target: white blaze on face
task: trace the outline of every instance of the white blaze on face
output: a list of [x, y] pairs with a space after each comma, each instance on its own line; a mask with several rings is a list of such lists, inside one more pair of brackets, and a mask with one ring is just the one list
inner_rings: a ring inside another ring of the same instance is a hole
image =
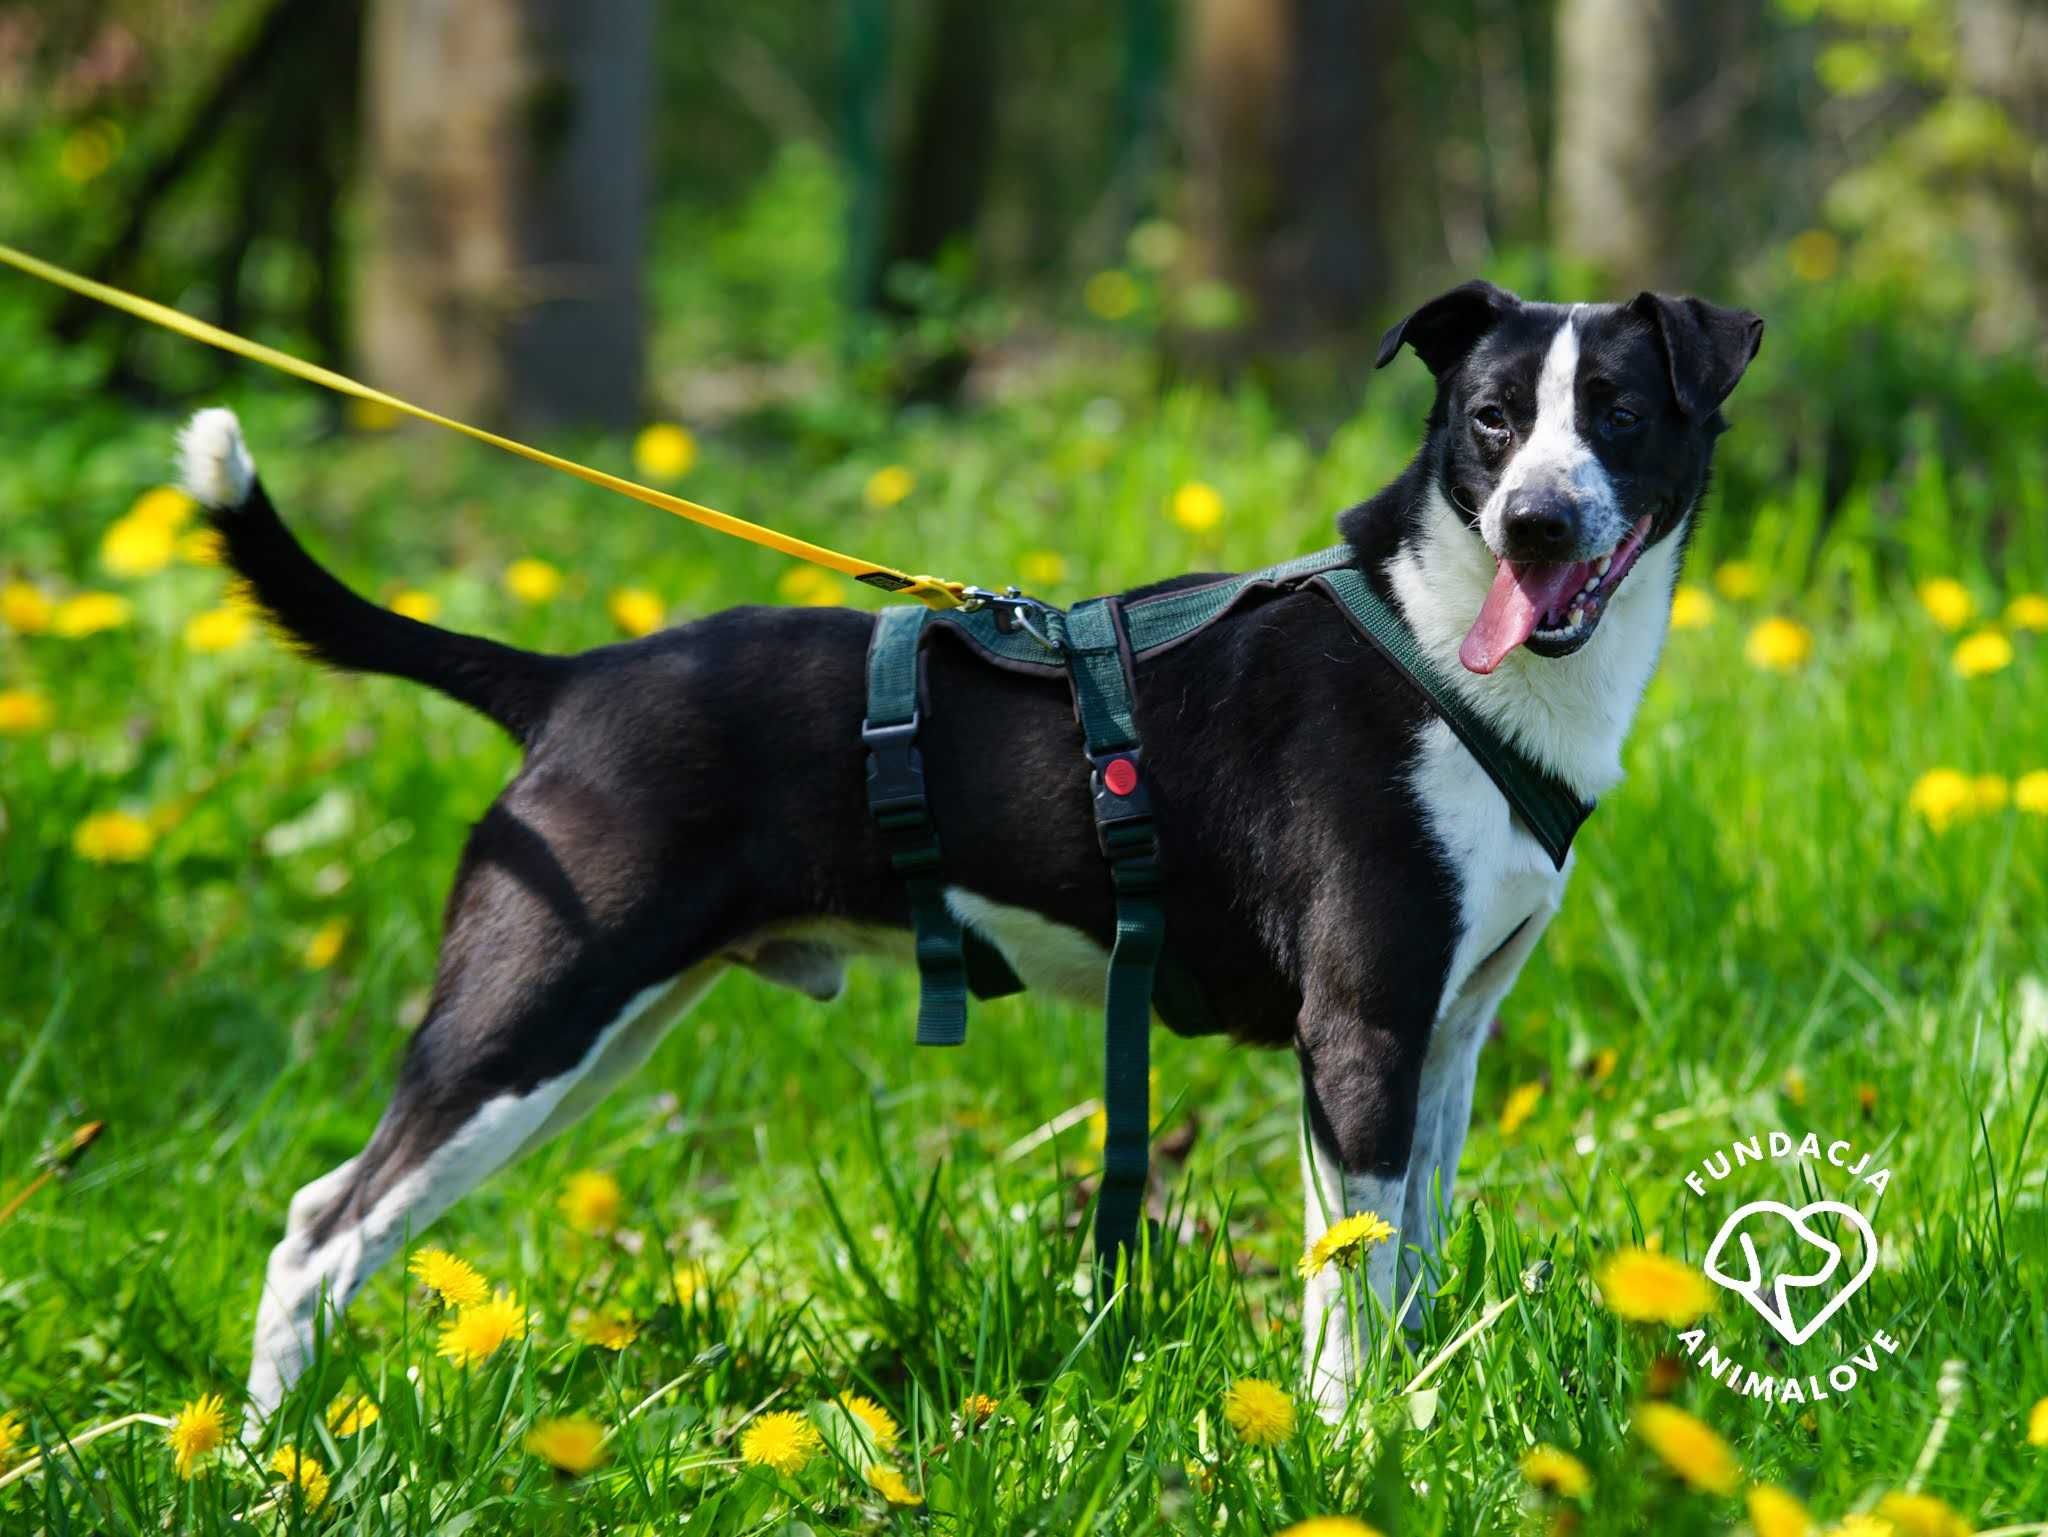
[[1537, 384], [1535, 425], [1527, 438], [1518, 448], [1481, 513], [1481, 534], [1497, 556], [1504, 548], [1504, 526], [1507, 503], [1519, 490], [1548, 486], [1569, 490], [1579, 500], [1584, 553], [1598, 553], [1613, 548], [1626, 530], [1615, 493], [1603, 465], [1579, 433], [1576, 418], [1576, 383], [1580, 354], [1576, 306], [1558, 330], [1547, 353]]

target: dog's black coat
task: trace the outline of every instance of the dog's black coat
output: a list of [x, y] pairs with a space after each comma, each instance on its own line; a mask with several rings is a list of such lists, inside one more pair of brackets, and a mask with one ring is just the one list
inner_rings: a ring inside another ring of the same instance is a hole
[[[259, 484], [239, 507], [213, 510], [232, 564], [286, 630], [324, 662], [428, 683], [501, 722], [527, 749], [522, 769], [473, 831], [453, 885], [432, 1008], [409, 1046], [394, 1100], [343, 1192], [316, 1216], [311, 1244], [356, 1218], [488, 1100], [569, 1073], [633, 995], [765, 932], [822, 918], [907, 928], [907, 900], [866, 809], [861, 724], [870, 618], [848, 610], [739, 608], [645, 639], [566, 657], [539, 656], [410, 621], [360, 599], [315, 564], [281, 523]], [[1460, 878], [1429, 831], [1408, 779], [1428, 709], [1324, 596], [1304, 591], [1266, 598], [1144, 664], [1136, 705], [1158, 825], [1168, 956], [1207, 1001], [1205, 1025], [1300, 1054], [1314, 1131], [1347, 1170], [1400, 1169], [1409, 1155], [1418, 1075], [1458, 934]], [[921, 746], [949, 883], [1110, 942], [1113, 894], [1092, 822], [1087, 763], [1065, 684], [1005, 673], [943, 639], [931, 645]], [[1562, 312], [1470, 284], [1422, 309], [1388, 335], [1386, 357], [1411, 342], [1439, 379], [1422, 451], [1395, 482], [1339, 522], [1369, 579], [1391, 600], [1387, 571], [1432, 487], [1471, 511], [1492, 484], [1467, 422], [1472, 400], [1520, 381], [1525, 399]], [[1589, 321], [1586, 347], [1611, 354], [1610, 376], [1634, 399], [1657, 398], [1655, 422], [1634, 442], [1600, 448], [1630, 501], [1656, 513], [1659, 539], [1699, 498], [1724, 397], [1756, 346], [1751, 317], [1648, 296]]]

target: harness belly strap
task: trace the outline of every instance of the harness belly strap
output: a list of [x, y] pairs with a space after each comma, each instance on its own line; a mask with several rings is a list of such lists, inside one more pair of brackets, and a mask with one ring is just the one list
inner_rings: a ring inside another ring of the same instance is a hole
[[1154, 986], [1165, 933], [1154, 821], [1136, 725], [1128, 655], [1115, 598], [1078, 604], [1066, 617], [1063, 645], [1092, 771], [1091, 788], [1099, 841], [1110, 868], [1115, 897], [1116, 926], [1105, 986], [1104, 1086], [1105, 1148], [1094, 1230], [1096, 1262], [1107, 1273], [1113, 1269], [1118, 1251], [1133, 1246], [1142, 1216], [1149, 1164], [1150, 1105], [1149, 1042]]
[[919, 1045], [959, 1045], [965, 1043], [967, 993], [987, 998], [1021, 991], [1022, 985], [999, 953], [964, 928], [947, 904], [940, 846], [927, 801], [921, 754], [916, 739], [920, 724], [921, 644], [932, 609], [904, 606], [879, 613], [867, 662], [867, 710], [861, 735], [868, 752], [868, 807], [887, 844], [892, 868], [903, 880], [911, 911], [920, 994], [916, 1039]]

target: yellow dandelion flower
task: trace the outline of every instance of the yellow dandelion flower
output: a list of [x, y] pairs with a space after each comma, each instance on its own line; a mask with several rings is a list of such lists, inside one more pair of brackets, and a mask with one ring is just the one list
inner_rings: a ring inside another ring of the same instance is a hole
[[1347, 1268], [1356, 1264], [1367, 1247], [1384, 1243], [1394, 1236], [1395, 1228], [1375, 1212], [1361, 1212], [1346, 1217], [1330, 1225], [1298, 1261], [1297, 1271], [1304, 1279], [1317, 1275], [1333, 1261]]
[[523, 603], [534, 605], [548, 603], [560, 592], [563, 577], [558, 569], [544, 560], [527, 557], [513, 561], [504, 572], [504, 585], [510, 594]]
[[486, 1301], [488, 1291], [485, 1279], [470, 1263], [438, 1247], [417, 1251], [408, 1263], [408, 1270], [445, 1305], [458, 1308], [475, 1306]]
[[1241, 1439], [1253, 1446], [1270, 1447], [1288, 1439], [1294, 1432], [1296, 1420], [1295, 1406], [1287, 1393], [1272, 1382], [1260, 1379], [1241, 1379], [1231, 1383], [1224, 1397], [1223, 1412], [1226, 1420]]
[[1586, 1066], [1586, 1078], [1596, 1086], [1605, 1083], [1613, 1074], [1619, 1062], [1618, 1048], [1610, 1045], [1597, 1049]]
[[328, 1498], [330, 1486], [329, 1476], [320, 1462], [292, 1446], [285, 1446], [274, 1455], [269, 1465], [270, 1470], [298, 1489], [305, 1511], [318, 1511]]
[[356, 1435], [381, 1417], [381, 1407], [373, 1400], [361, 1392], [348, 1392], [337, 1397], [326, 1410], [325, 1421], [330, 1431], [335, 1437], [344, 1439]]
[[202, 528], [180, 535], [176, 548], [177, 558], [188, 564], [198, 566], [218, 566], [224, 563], [224, 543], [220, 534], [212, 528]]
[[2035, 1402], [2029, 1414], [2027, 1434], [2026, 1438], [2029, 1444], [2038, 1447], [2048, 1447], [2048, 1397], [2043, 1397]]
[[2038, 632], [2048, 631], [2048, 594], [2036, 593], [2024, 593], [2015, 596], [2007, 605], [2004, 616], [2006, 624], [2013, 629]]
[[109, 526], [101, 541], [100, 558], [103, 568], [116, 577], [131, 578], [154, 573], [170, 563], [175, 551], [175, 530], [158, 522], [141, 520], [128, 516]]
[[1521, 1475], [1533, 1488], [1567, 1499], [1576, 1499], [1587, 1493], [1591, 1486], [1591, 1477], [1583, 1463], [1573, 1455], [1555, 1446], [1544, 1444], [1534, 1448], [1524, 1455], [1519, 1464]]
[[32, 689], [0, 690], [0, 735], [23, 734], [46, 729], [54, 716], [48, 696]]
[[197, 504], [184, 490], [169, 486], [158, 486], [142, 493], [131, 506], [127, 515], [127, 519], [160, 526], [172, 532], [181, 531], [197, 512]]
[[1746, 1505], [1754, 1537], [1810, 1537], [1814, 1530], [1813, 1520], [1803, 1504], [1788, 1492], [1774, 1485], [1757, 1485], [1746, 1492]]
[[710, 1286], [710, 1277], [706, 1266], [698, 1260], [685, 1260], [678, 1263], [672, 1268], [670, 1276], [671, 1286], [677, 1303], [687, 1309], [700, 1294], [706, 1293]]
[[224, 1444], [226, 1431], [223, 1397], [218, 1394], [206, 1394], [184, 1404], [166, 1432], [166, 1440], [175, 1457], [176, 1472], [181, 1479], [190, 1479], [202, 1470], [201, 1463]]
[[526, 1312], [513, 1293], [501, 1289], [488, 1301], [465, 1306], [442, 1327], [436, 1352], [457, 1366], [465, 1368], [485, 1361], [507, 1343], [523, 1339], [527, 1331]]
[[1921, 583], [1916, 592], [1924, 609], [1943, 630], [1953, 631], [1960, 629], [1976, 611], [1975, 599], [1964, 585], [1952, 578], [1936, 578]]
[[1812, 649], [1812, 633], [1805, 625], [1780, 616], [1773, 616], [1759, 623], [1751, 632], [1745, 644], [1745, 656], [1752, 666], [1769, 671], [1790, 671], [1802, 665], [1809, 659]]
[[1972, 634], [1959, 643], [1952, 654], [1951, 665], [1957, 675], [1966, 679], [1974, 679], [2000, 671], [2011, 665], [2014, 658], [2014, 649], [2009, 639], [2000, 630], [1984, 629]]
[[16, 581], [0, 586], [0, 621], [17, 634], [41, 634], [51, 627], [55, 606], [39, 587], [26, 582]]
[[390, 602], [390, 610], [402, 616], [423, 623], [432, 623], [442, 610], [440, 600], [430, 593], [415, 588], [399, 592]]
[[1636, 1322], [1658, 1322], [1681, 1328], [1713, 1310], [1715, 1299], [1708, 1282], [1697, 1269], [1679, 1260], [1641, 1248], [1625, 1248], [1610, 1256], [1595, 1277], [1607, 1308], [1621, 1318]]
[[621, 588], [611, 593], [607, 603], [607, 610], [613, 622], [628, 636], [639, 637], [650, 634], [661, 628], [665, 617], [665, 606], [656, 594], [644, 588]]
[[118, 810], [92, 815], [77, 825], [73, 835], [73, 849], [78, 856], [90, 862], [103, 864], [136, 862], [146, 858], [154, 844], [156, 833], [148, 820], [127, 812]]
[[642, 1324], [629, 1315], [619, 1312], [592, 1314], [576, 1325], [576, 1333], [588, 1343], [615, 1353], [623, 1351], [637, 1339], [642, 1329]]
[[332, 966], [343, 950], [349, 933], [350, 926], [347, 919], [329, 918], [311, 935], [301, 951], [301, 962], [306, 970], [318, 972]]
[[524, 1438], [523, 1447], [526, 1452], [570, 1476], [581, 1476], [601, 1466], [607, 1459], [606, 1432], [596, 1421], [582, 1416], [567, 1416], [539, 1421]]
[[1941, 1500], [1933, 1496], [1919, 1493], [1894, 1492], [1881, 1497], [1875, 1509], [1875, 1515], [1889, 1523], [1898, 1537], [1970, 1537], [1974, 1525]]
[[1669, 621], [1672, 629], [1684, 631], [1702, 629], [1711, 623], [1715, 612], [1714, 600], [1703, 588], [1684, 583], [1674, 590]]
[[607, 1171], [585, 1170], [570, 1174], [557, 1201], [559, 1210], [571, 1225], [582, 1231], [597, 1234], [607, 1233], [616, 1227], [623, 1209], [623, 1193], [616, 1178]]
[[1803, 1107], [1807, 1100], [1807, 1079], [1802, 1069], [1795, 1065], [1787, 1068], [1781, 1079], [1780, 1088], [1782, 1094], [1794, 1107]]
[[842, 1394], [838, 1400], [839, 1406], [865, 1429], [879, 1451], [886, 1452], [894, 1446], [900, 1434], [900, 1427], [887, 1410], [871, 1398], [862, 1395]]
[[1839, 238], [1831, 232], [1820, 229], [1809, 229], [1793, 237], [1788, 243], [1786, 250], [1787, 262], [1794, 276], [1807, 283], [1823, 283], [1835, 274], [1839, 264], [1841, 245]]
[[1046, 549], [1033, 549], [1018, 556], [1017, 571], [1022, 583], [1034, 587], [1057, 584], [1066, 578], [1068, 568], [1065, 557], [1057, 551]]
[[1378, 1529], [1359, 1519], [1346, 1516], [1319, 1516], [1288, 1526], [1276, 1537], [1383, 1537]]
[[17, 1457], [20, 1446], [25, 1442], [27, 1435], [26, 1427], [19, 1414], [14, 1411], [0, 1412], [0, 1470], [7, 1468]]
[[1540, 1080], [1524, 1083], [1511, 1089], [1503, 1105], [1498, 1122], [1500, 1134], [1505, 1137], [1512, 1137], [1532, 1118], [1546, 1091], [1545, 1086]]
[[2048, 770], [2033, 770], [2021, 776], [2013, 786], [2012, 803], [2017, 810], [2033, 815], [2048, 816]]
[[1225, 506], [1222, 496], [1211, 486], [1201, 481], [1190, 481], [1180, 486], [1173, 494], [1169, 504], [1169, 516], [1180, 528], [1193, 533], [1206, 533], [1218, 527], [1224, 518]]
[[132, 616], [132, 608], [127, 599], [115, 594], [99, 592], [85, 592], [67, 598], [57, 605], [51, 616], [50, 632], [61, 638], [81, 638], [128, 625]]
[[801, 1414], [789, 1411], [779, 1411], [762, 1415], [749, 1425], [740, 1440], [740, 1455], [748, 1465], [767, 1467], [780, 1474], [791, 1476], [801, 1471], [821, 1446], [821, 1439], [815, 1427]]
[[864, 502], [870, 507], [880, 511], [896, 506], [908, 497], [916, 487], [916, 477], [907, 467], [891, 464], [876, 470], [866, 482], [863, 493]]
[[1001, 1406], [999, 1400], [987, 1394], [971, 1393], [963, 1400], [960, 1411], [961, 1418], [970, 1425], [977, 1426], [985, 1424], [998, 1412]]
[[656, 481], [675, 481], [689, 473], [698, 459], [698, 447], [694, 436], [683, 426], [673, 423], [655, 423], [644, 428], [636, 435], [631, 449], [635, 469], [645, 478]]
[[1102, 319], [1114, 321], [1126, 318], [1138, 308], [1141, 296], [1139, 286], [1130, 273], [1120, 269], [1108, 269], [1092, 275], [1084, 285], [1083, 298], [1089, 311]]
[[2011, 797], [2011, 786], [2004, 776], [1993, 773], [1973, 775], [1970, 782], [1970, 809], [1974, 814], [1987, 815], [2001, 811], [2009, 804]]
[[1867, 1116], [1875, 1110], [1878, 1098], [1878, 1092], [1874, 1083], [1862, 1082], [1857, 1085], [1856, 1092], [1859, 1110]]
[[1742, 559], [1723, 563], [1713, 574], [1714, 586], [1723, 598], [1734, 603], [1755, 599], [1762, 591], [1761, 575], [1754, 563]]
[[255, 630], [255, 619], [246, 607], [224, 606], [205, 611], [193, 617], [184, 628], [183, 639], [187, 648], [197, 653], [208, 654], [225, 652], [245, 644]]
[[875, 1465], [867, 1468], [865, 1475], [868, 1484], [881, 1493], [890, 1505], [910, 1507], [921, 1506], [925, 1501], [899, 1471], [888, 1465]]
[[1696, 1490], [1725, 1496], [1732, 1493], [1740, 1481], [1740, 1469], [1727, 1443], [1707, 1425], [1690, 1414], [1667, 1403], [1648, 1403], [1637, 1408], [1635, 1431], [1676, 1475]]
[[344, 407], [344, 419], [349, 429], [364, 433], [382, 433], [395, 430], [404, 419], [404, 412], [384, 401], [350, 396]]
[[1974, 802], [1973, 779], [1959, 771], [1946, 767], [1930, 770], [1919, 777], [1908, 795], [1908, 809], [1923, 819], [1933, 831], [1940, 833], [1971, 810]]
[[1838, 1523], [1827, 1529], [1823, 1537], [1898, 1537], [1898, 1533], [1890, 1522], [1866, 1512], [1855, 1512], [1847, 1515]]
[[811, 606], [829, 606], [839, 603], [845, 595], [844, 583], [828, 572], [810, 565], [797, 565], [789, 568], [777, 582], [778, 594], [786, 601]]

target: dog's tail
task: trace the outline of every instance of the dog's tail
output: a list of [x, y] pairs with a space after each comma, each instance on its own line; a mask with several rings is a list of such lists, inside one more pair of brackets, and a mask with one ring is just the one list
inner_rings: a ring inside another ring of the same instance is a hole
[[524, 651], [410, 619], [373, 603], [351, 590], [313, 559], [282, 522], [259, 480], [234, 413], [215, 407], [196, 413], [180, 434], [182, 480], [223, 540], [225, 562], [240, 576], [259, 605], [299, 648], [316, 660], [340, 669], [385, 674], [424, 683], [490, 717], [525, 745], [537, 734], [570, 668], [569, 659]]

